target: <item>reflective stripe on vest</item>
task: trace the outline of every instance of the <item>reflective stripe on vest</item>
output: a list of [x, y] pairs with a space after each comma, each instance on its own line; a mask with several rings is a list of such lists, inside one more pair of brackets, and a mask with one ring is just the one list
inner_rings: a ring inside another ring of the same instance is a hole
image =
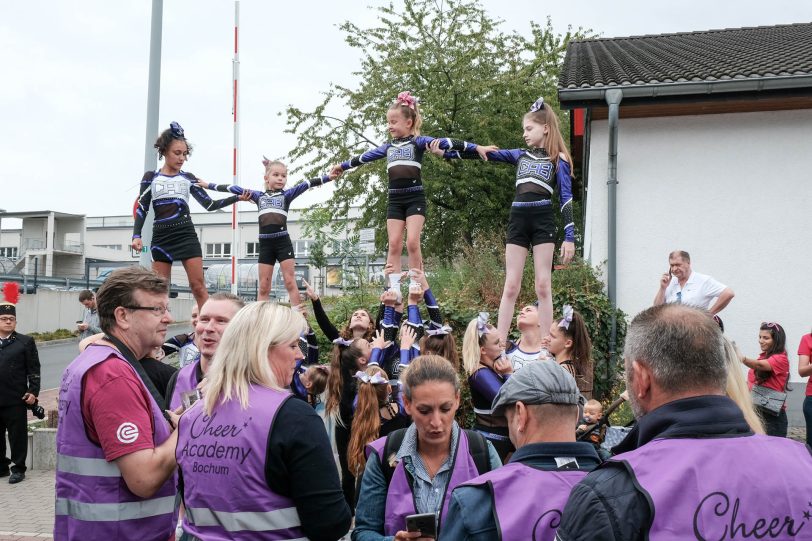
[[101, 477], [121, 477], [121, 473], [119, 469], [115, 464], [102, 459], [77, 457], [57, 454], [57, 469], [62, 472], [79, 475]]
[[812, 510], [812, 455], [804, 443], [761, 435], [746, 436], [696, 439], [686, 438], [656, 439], [635, 450], [615, 456], [610, 461], [623, 463], [634, 475], [635, 481], [650, 502], [653, 518], [648, 538], [652, 540], [697, 539], [718, 541], [750, 539], [812, 540], [812, 526], [808, 517]]
[[141, 519], [173, 513], [176, 499], [174, 495], [160, 498], [133, 502], [105, 503], [89, 503], [63, 498], [57, 498], [55, 505], [55, 515], [67, 515], [77, 520], [89, 522], [106, 522]]
[[251, 512], [235, 512], [217, 511], [207, 508], [186, 508], [189, 523], [202, 527], [211, 526], [218, 526], [229, 532], [244, 531], [253, 531], [257, 532], [278, 530], [292, 528], [301, 526], [301, 522], [295, 507], [264, 512], [259, 511]]

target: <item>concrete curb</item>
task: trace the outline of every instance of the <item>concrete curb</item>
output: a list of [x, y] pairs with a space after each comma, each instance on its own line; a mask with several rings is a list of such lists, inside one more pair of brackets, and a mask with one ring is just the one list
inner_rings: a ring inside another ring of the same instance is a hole
[[37, 348], [53, 346], [70, 343], [74, 343], [78, 344], [80, 340], [77, 336], [72, 338], [60, 339], [44, 341], [35, 341]]

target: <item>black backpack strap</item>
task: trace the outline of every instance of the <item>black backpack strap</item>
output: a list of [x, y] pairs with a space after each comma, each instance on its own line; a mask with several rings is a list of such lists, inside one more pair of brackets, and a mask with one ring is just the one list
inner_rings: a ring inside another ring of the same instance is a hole
[[386, 486], [388, 487], [394, 474], [394, 468], [390, 463], [389, 457], [398, 452], [403, 441], [407, 429], [403, 428], [394, 431], [387, 435], [383, 450], [383, 455], [381, 458], [381, 468], [386, 482]]
[[165, 419], [172, 425], [171, 420], [165, 410], [165, 399], [156, 388], [154, 383], [148, 375], [138, 359], [136, 359], [132, 351], [119, 340], [108, 333], [104, 336], [104, 340], [114, 344], [121, 354], [124, 359], [129, 363], [138, 375], [149, 393], [153, 398], [162, 412]]
[[486, 440], [480, 433], [469, 429], [464, 429], [467, 436], [470, 454], [480, 475], [491, 471], [490, 458]]

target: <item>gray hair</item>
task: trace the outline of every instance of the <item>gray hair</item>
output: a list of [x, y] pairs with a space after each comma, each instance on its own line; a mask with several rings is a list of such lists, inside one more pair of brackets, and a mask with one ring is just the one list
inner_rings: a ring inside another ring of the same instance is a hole
[[653, 373], [653, 378], [660, 387], [671, 393], [677, 393], [698, 389], [718, 389], [721, 393], [726, 389], [727, 373], [723, 337], [716, 323], [705, 310], [678, 304], [664, 304], [646, 309], [633, 319], [627, 331], [624, 352], [627, 374], [632, 361], [640, 361], [649, 366]]

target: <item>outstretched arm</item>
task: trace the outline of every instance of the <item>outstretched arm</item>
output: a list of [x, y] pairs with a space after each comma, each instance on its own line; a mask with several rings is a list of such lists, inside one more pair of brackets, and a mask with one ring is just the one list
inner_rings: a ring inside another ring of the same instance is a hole
[[366, 163], [386, 157], [386, 152], [390, 145], [389, 143], [385, 143], [385, 144], [364, 153], [356, 156], [348, 160], [335, 165], [331, 170], [331, 173], [339, 173], [346, 170], [357, 167]]
[[320, 186], [337, 178], [338, 174], [334, 175], [331, 170], [331, 174], [300, 182], [284, 192], [286, 200], [289, 203], [309, 189], [313, 187]]

